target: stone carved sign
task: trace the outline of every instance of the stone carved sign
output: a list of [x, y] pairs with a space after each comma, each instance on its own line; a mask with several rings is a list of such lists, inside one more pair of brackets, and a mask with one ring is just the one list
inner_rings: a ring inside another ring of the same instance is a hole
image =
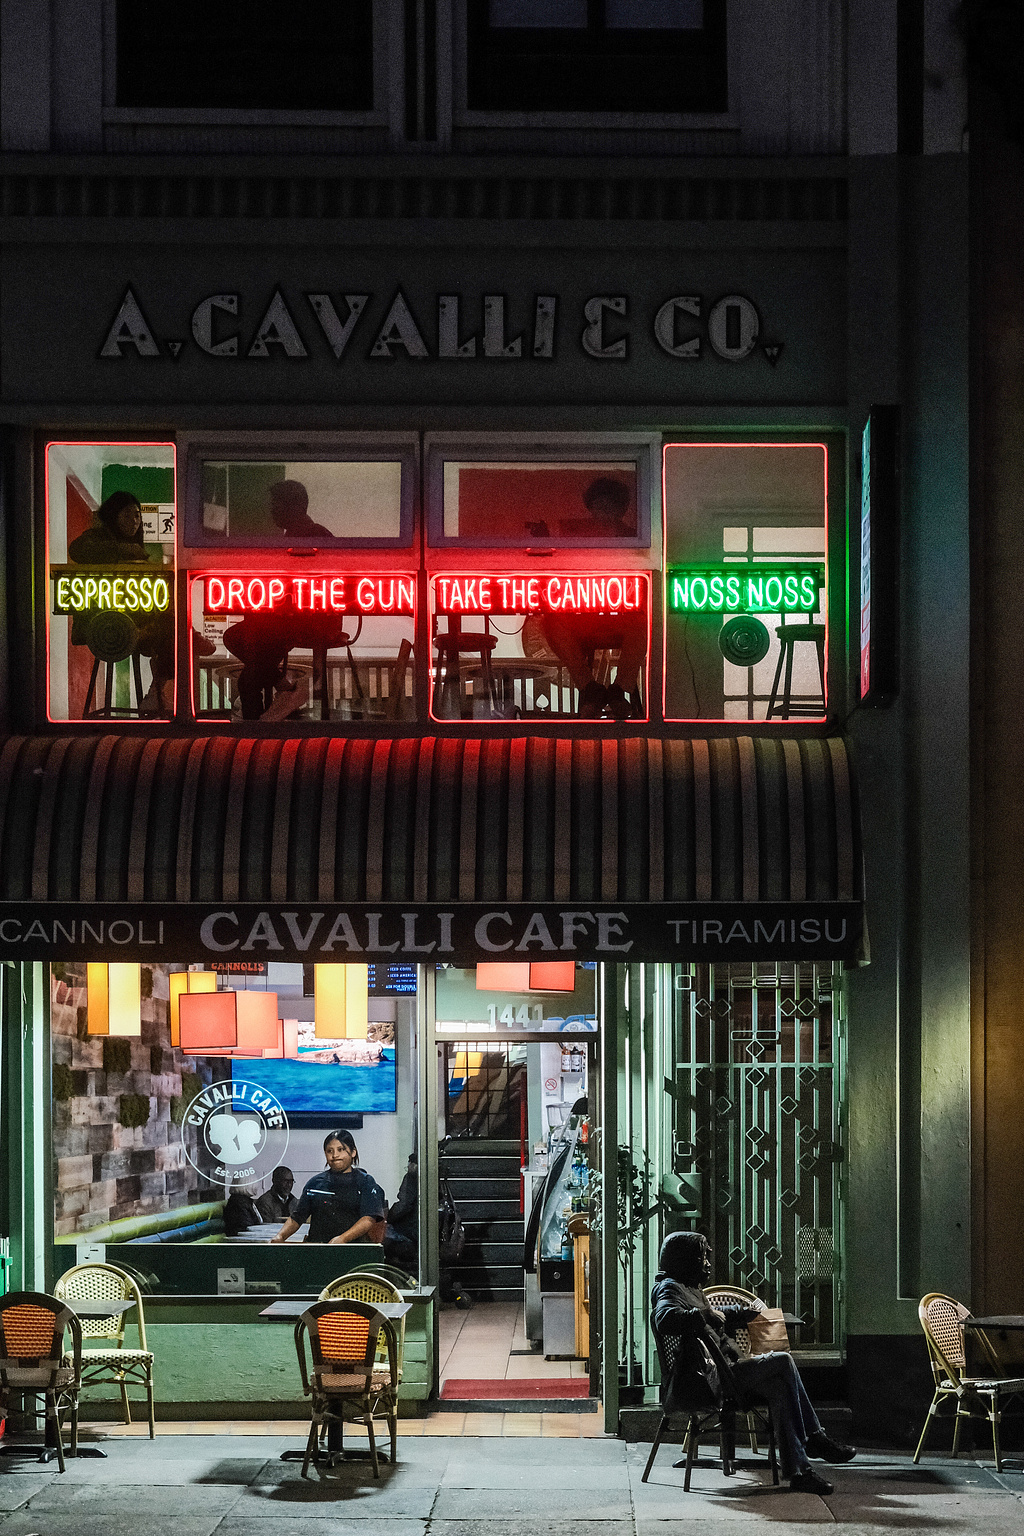
[[[328, 349], [339, 364], [351, 350], [376, 361], [443, 359], [551, 360], [559, 338], [577, 339], [585, 357], [598, 361], [628, 361], [634, 341], [629, 294], [602, 294], [586, 297], [578, 314], [567, 314], [558, 294], [537, 295], [518, 305], [521, 328], [509, 327], [506, 294], [481, 295], [482, 325], [478, 332], [464, 329], [460, 294], [436, 295], [436, 326], [415, 310], [399, 287], [385, 309], [375, 314], [371, 294], [312, 292], [288, 296], [278, 285], [258, 322], [244, 327], [239, 292], [207, 294], [193, 307], [188, 335], [158, 338], [133, 287], [128, 286], [98, 348], [99, 358], [113, 360], [128, 357], [177, 359], [187, 347], [216, 359], [308, 359], [314, 348]], [[709, 299], [699, 293], [665, 297], [653, 315], [653, 341], [667, 357], [698, 362], [707, 348], [726, 362], [740, 363], [756, 355], [775, 367], [784, 348], [779, 338], [763, 339], [761, 316], [754, 302], [740, 293]]]

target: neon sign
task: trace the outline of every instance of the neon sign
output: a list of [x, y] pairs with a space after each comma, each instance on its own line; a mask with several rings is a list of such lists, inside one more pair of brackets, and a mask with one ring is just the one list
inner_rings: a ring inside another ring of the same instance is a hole
[[668, 571], [667, 602], [669, 611], [675, 613], [767, 613], [812, 613], [818, 609], [824, 578], [824, 564], [774, 565], [749, 565], [685, 567], [673, 567]]
[[123, 570], [65, 574], [55, 570], [51, 572], [53, 583], [53, 615], [64, 616], [87, 612], [150, 613], [167, 611], [171, 603], [171, 577], [167, 574], [127, 574]]
[[209, 615], [286, 612], [380, 615], [412, 615], [415, 610], [416, 578], [412, 575], [362, 575], [332, 572], [291, 576], [244, 574], [205, 575], [204, 612]]
[[647, 573], [603, 573], [584, 577], [564, 574], [524, 575], [503, 575], [493, 574], [438, 576], [433, 579], [434, 609], [436, 613], [449, 615], [602, 614], [645, 611], [648, 586]]

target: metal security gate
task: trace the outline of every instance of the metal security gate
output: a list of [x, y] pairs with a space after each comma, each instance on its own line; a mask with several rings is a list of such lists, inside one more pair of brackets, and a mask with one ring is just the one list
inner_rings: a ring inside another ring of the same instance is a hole
[[807, 1320], [793, 1336], [794, 1348], [834, 1360], [842, 1349], [842, 1176], [845, 1076], [845, 1033], [841, 966], [828, 963], [672, 964], [606, 967], [604, 1002], [607, 1025], [605, 1071], [614, 1100], [605, 1113], [617, 1129], [616, 1141], [604, 1148], [605, 1186], [615, 1183], [616, 1201], [604, 1198], [603, 1231], [610, 1254], [605, 1283], [615, 1285], [619, 1306], [604, 1308], [610, 1344], [614, 1316], [617, 1320], [620, 1389], [633, 1394], [651, 1392], [659, 1376], [648, 1320], [648, 1300], [662, 1237], [671, 1230], [701, 1230], [712, 1242], [714, 1280], [741, 1286]]
[[829, 963], [672, 966], [671, 1026], [673, 1070], [665, 1085], [671, 1100], [671, 1138], [663, 1166], [665, 1195], [693, 1211], [694, 1220], [673, 1224], [701, 1227], [713, 1244], [715, 1279], [746, 1287], [809, 1321], [794, 1341], [801, 1348], [837, 1350], [841, 1343], [841, 1198], [843, 1047], [840, 980]]

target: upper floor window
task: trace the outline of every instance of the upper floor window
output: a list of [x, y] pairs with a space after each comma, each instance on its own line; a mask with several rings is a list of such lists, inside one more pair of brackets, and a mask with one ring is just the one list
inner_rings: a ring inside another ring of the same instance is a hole
[[175, 707], [175, 450], [171, 444], [50, 442], [46, 450], [48, 581], [48, 711], [50, 720], [171, 718]]
[[725, 0], [468, 0], [468, 107], [470, 111], [677, 114], [727, 111]]
[[275, 0], [207, 0], [117, 0], [117, 105], [121, 107], [353, 112], [373, 109], [373, 0], [347, 0], [344, 5], [327, 0], [293, 0], [286, 6]]

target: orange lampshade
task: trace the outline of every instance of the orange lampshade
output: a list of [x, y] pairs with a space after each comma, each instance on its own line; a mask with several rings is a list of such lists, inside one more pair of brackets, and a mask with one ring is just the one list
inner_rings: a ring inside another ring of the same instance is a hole
[[237, 1050], [261, 1053], [267, 1050], [274, 1050], [279, 1044], [280, 1036], [277, 993], [245, 990], [234, 993], [237, 1025]]
[[185, 971], [171, 973], [169, 977], [169, 986], [170, 1042], [173, 1047], [181, 1047], [179, 1005], [180, 997], [185, 994], [212, 993], [216, 991], [217, 977], [213, 971]]
[[238, 1032], [235, 1000], [236, 994], [232, 992], [215, 992], [195, 994], [188, 992], [179, 996], [180, 1044], [182, 1050], [189, 1054], [202, 1054], [208, 1050], [232, 1050], [238, 1045]]
[[545, 962], [531, 963], [529, 967], [529, 987], [531, 991], [562, 992], [575, 992], [575, 961]]
[[136, 963], [90, 963], [87, 967], [87, 1032], [91, 1035], [103, 1035], [141, 1038], [141, 967]]
[[527, 963], [481, 963], [476, 966], [476, 990], [507, 992], [529, 992], [531, 984], [530, 975], [532, 967]]
[[282, 1024], [282, 1047], [284, 1059], [298, 1059], [298, 1021], [293, 1019], [283, 1019]]

